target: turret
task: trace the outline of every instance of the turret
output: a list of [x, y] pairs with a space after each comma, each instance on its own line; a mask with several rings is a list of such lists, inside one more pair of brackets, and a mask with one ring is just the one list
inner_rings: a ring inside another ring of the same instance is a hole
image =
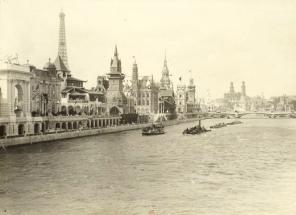
[[191, 77], [189, 80], [189, 84], [187, 88], [188, 88], [188, 102], [194, 104], [195, 102], [196, 86], [194, 84], [194, 79]]
[[233, 82], [231, 82], [230, 85], [230, 94], [234, 94], [235, 93], [234, 88]]
[[135, 57], [133, 57], [134, 59], [132, 70], [132, 90], [136, 96], [136, 93], [138, 89], [138, 68]]
[[246, 96], [246, 88], [245, 83], [243, 80], [241, 88], [241, 92], [242, 96]]
[[43, 69], [48, 71], [51, 72], [55, 72], [56, 71], [56, 67], [54, 63], [52, 63], [50, 57], [49, 60], [44, 66]]

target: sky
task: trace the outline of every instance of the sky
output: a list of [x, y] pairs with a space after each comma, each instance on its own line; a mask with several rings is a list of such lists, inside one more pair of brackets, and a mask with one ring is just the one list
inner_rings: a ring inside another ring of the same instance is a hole
[[174, 85], [177, 85], [180, 76], [186, 84], [193, 77], [197, 86], [198, 97], [220, 98], [229, 89], [230, 81], [234, 82], [235, 90], [239, 91], [242, 80], [246, 82], [248, 96], [263, 95], [267, 97], [283, 95], [296, 95], [296, 0], [286, 0], [138, 0], [0, 0], [0, 60], [10, 55], [18, 55], [21, 64], [27, 61], [41, 69], [50, 57], [54, 61], [58, 51], [58, 38], [59, 14], [62, 9], [66, 15], [65, 19], [69, 66], [73, 76], [87, 81], [86, 87], [90, 88], [96, 85], [96, 76], [105, 74], [109, 72], [110, 60], [113, 55], [115, 43], [117, 44], [119, 55], [122, 61], [123, 72], [130, 79], [132, 71], [133, 56], [135, 56], [139, 70], [139, 75], [153, 75], [155, 80], [160, 80], [165, 52], [167, 57], [168, 65]]

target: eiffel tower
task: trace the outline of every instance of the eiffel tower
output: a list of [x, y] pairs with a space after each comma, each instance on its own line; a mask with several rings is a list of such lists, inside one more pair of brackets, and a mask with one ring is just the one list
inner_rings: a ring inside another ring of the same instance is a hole
[[60, 20], [59, 33], [59, 39], [58, 54], [62, 59], [63, 62], [68, 69], [69, 69], [68, 63], [67, 52], [66, 40], [65, 23], [65, 13], [61, 12], [59, 16]]

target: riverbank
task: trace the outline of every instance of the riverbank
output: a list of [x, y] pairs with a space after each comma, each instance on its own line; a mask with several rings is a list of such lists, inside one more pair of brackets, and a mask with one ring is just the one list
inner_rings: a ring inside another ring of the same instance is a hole
[[[83, 137], [88, 136], [108, 134], [112, 133], [116, 133], [125, 131], [141, 129], [152, 123], [144, 123], [146, 124], [125, 125], [121, 125], [112, 127], [100, 128], [87, 129], [83, 130], [79, 130], [56, 133], [44, 134], [28, 136], [19, 137], [15, 137], [3, 139], [0, 139], [0, 147], [4, 148], [22, 145], [38, 143], [45, 142], [49, 142], [59, 140], [75, 138]], [[204, 117], [202, 118], [195, 118], [180, 120], [173, 120], [165, 121], [164, 124], [166, 126], [170, 126], [179, 124], [184, 123], [207, 119], [209, 118]]]

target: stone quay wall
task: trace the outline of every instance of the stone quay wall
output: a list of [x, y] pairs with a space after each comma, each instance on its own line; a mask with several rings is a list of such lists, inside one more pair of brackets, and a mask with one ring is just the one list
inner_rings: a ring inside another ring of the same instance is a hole
[[[152, 123], [147, 123], [143, 124], [125, 125], [120, 125], [112, 127], [100, 128], [93, 128], [85, 130], [78, 130], [63, 132], [50, 133], [31, 136], [14, 137], [10, 138], [0, 139], [0, 147], [4, 148], [13, 146], [17, 146], [21, 145], [30, 144], [60, 140], [67, 139], [83, 137], [87, 136], [107, 134], [120, 132], [132, 130], [141, 129], [151, 124]], [[169, 126], [190, 122], [207, 119], [204, 117], [202, 118], [196, 118], [180, 120], [173, 120], [165, 121], [162, 123], [166, 126]]]

